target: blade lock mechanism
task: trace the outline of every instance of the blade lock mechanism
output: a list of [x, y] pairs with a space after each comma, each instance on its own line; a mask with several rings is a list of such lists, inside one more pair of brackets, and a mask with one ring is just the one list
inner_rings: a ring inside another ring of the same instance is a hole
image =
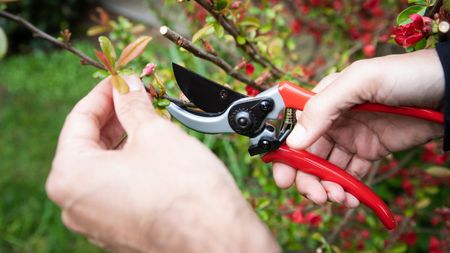
[[251, 139], [252, 144], [249, 148], [248, 151], [251, 156], [267, 153], [278, 149], [286, 140], [289, 135], [292, 131], [296, 123], [295, 110], [290, 108], [286, 108], [285, 113], [284, 120], [281, 125], [279, 129], [277, 129], [269, 123], [265, 123], [263, 129], [260, 134], [256, 137]]

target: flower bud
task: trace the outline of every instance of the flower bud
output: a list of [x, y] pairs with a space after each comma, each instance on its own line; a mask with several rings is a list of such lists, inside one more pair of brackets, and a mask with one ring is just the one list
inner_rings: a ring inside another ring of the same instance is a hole
[[154, 71], [155, 72], [157, 65], [153, 63], [150, 63], [146, 65], [142, 72], [140, 77], [142, 78], [144, 77], [153, 75]]

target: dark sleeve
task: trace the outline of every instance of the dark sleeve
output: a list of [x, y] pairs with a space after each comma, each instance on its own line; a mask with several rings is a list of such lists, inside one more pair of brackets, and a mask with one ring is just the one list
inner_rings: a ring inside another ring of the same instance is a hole
[[445, 86], [444, 109], [444, 114], [445, 118], [444, 127], [445, 127], [444, 134], [444, 151], [450, 151], [450, 42], [441, 42], [436, 45], [436, 49], [443, 67], [444, 72], [445, 76]]

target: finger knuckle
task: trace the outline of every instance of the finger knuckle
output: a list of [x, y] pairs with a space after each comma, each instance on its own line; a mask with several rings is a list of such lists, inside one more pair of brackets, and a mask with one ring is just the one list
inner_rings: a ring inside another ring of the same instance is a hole
[[61, 206], [64, 204], [67, 195], [68, 189], [68, 184], [69, 184], [67, 176], [60, 170], [56, 169], [54, 169], [50, 174], [47, 179], [46, 185], [45, 186], [46, 192], [49, 198], [56, 203]]

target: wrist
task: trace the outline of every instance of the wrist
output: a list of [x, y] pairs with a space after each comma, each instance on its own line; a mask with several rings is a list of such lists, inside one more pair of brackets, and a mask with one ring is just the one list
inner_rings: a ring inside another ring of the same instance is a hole
[[234, 182], [221, 175], [209, 176], [208, 183], [212, 185], [211, 192], [189, 192], [179, 198], [157, 213], [152, 214], [154, 219], [148, 225], [144, 234], [148, 239], [145, 244], [145, 251], [168, 252], [280, 252], [279, 247], [267, 228], [258, 218], [256, 214], [250, 207], [242, 196]]

